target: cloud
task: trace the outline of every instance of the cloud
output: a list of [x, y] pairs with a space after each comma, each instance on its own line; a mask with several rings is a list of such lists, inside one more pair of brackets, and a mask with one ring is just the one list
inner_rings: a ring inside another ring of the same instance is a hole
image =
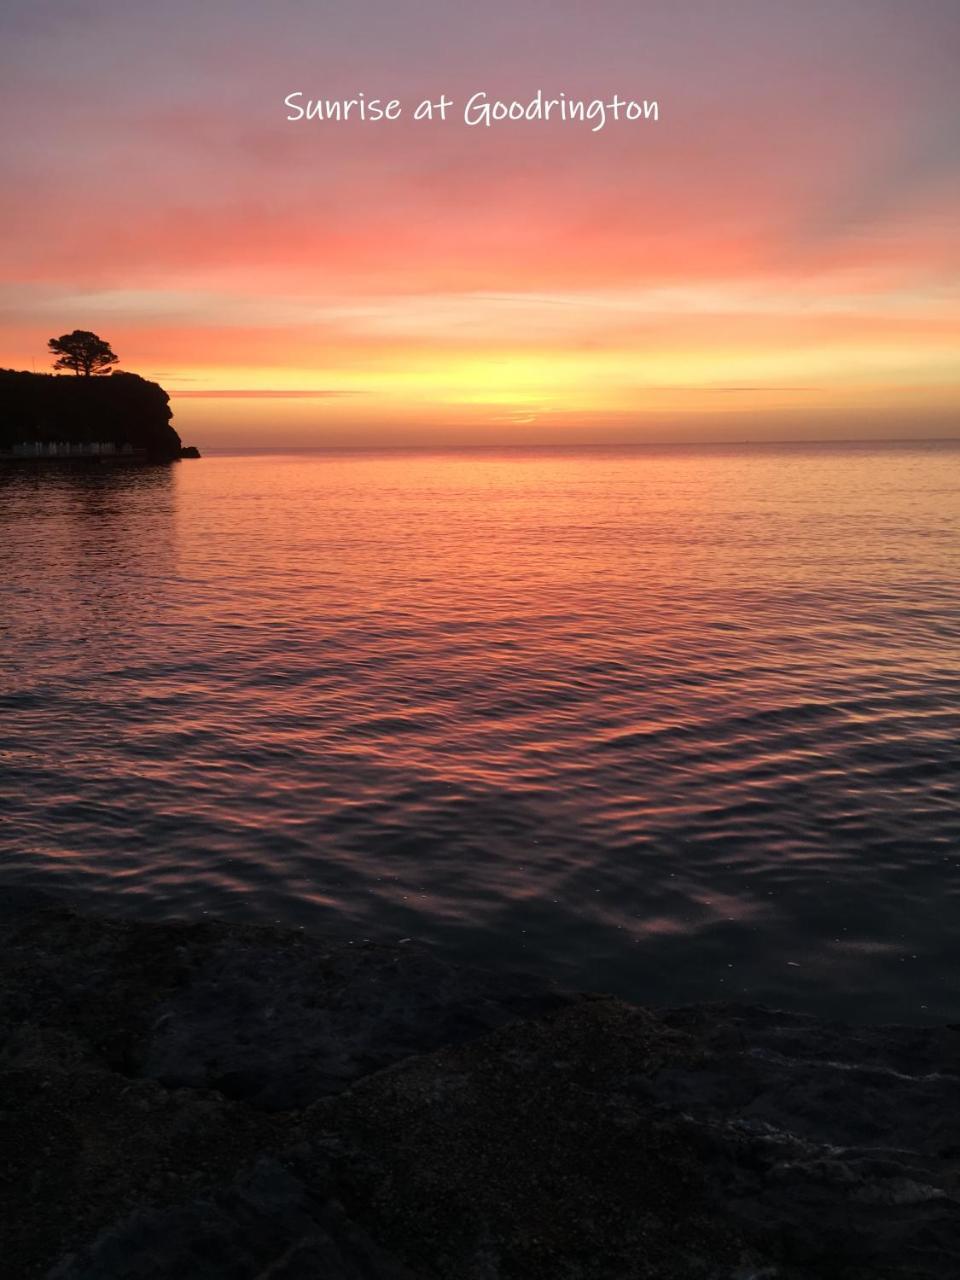
[[324, 399], [359, 395], [364, 393], [354, 390], [309, 389], [301, 390], [279, 389], [215, 389], [199, 390], [170, 388], [169, 393], [172, 399]]

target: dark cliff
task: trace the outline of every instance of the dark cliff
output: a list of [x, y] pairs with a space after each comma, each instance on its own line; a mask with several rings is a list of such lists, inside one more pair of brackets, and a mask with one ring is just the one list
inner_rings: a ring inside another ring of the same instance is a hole
[[44, 444], [63, 443], [79, 446], [95, 442], [113, 443], [118, 451], [128, 446], [158, 460], [177, 458], [181, 455], [181, 439], [169, 422], [172, 416], [166, 392], [157, 384], [132, 373], [116, 372], [109, 376], [89, 378], [0, 370], [0, 451], [8, 451], [21, 444], [39, 442]]

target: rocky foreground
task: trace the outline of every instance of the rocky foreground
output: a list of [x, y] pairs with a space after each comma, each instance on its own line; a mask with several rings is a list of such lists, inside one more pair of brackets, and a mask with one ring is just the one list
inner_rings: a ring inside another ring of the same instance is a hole
[[329, 944], [301, 933], [217, 923], [150, 924], [85, 916], [22, 893], [0, 901], [0, 1272], [9, 1279], [50, 1276], [60, 1280], [435, 1280], [746, 1280], [808, 1278], [960, 1277], [960, 1028], [853, 1028], [758, 1008], [719, 1005], [655, 1012], [608, 998], [546, 991], [525, 980], [453, 969], [420, 945]]

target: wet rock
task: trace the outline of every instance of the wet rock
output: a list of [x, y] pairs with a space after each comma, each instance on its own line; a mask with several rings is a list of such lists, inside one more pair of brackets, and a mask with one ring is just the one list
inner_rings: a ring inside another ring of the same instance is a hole
[[562, 996], [519, 979], [457, 970], [419, 946], [335, 943], [280, 930], [211, 923], [147, 924], [79, 915], [42, 899], [0, 895], [0, 1257], [9, 1280], [180, 1280], [773, 1280], [944, 1280], [960, 1273], [960, 1036], [956, 1028], [850, 1027], [763, 1009], [719, 1005], [655, 1012], [608, 998]]
[[360, 1077], [416, 1053], [469, 1040], [508, 1021], [561, 1005], [565, 997], [544, 991], [525, 979], [456, 970], [419, 945], [387, 946], [370, 943], [330, 947], [304, 936], [286, 938], [280, 949], [273, 935], [253, 931], [216, 938], [202, 959], [195, 959], [189, 982], [157, 1007], [141, 1051], [141, 1070], [148, 1076], [172, 1083], [218, 1088], [229, 1096], [274, 1109], [302, 1107], [324, 1095], [338, 1092]]
[[345, 1216], [337, 1200], [317, 1198], [301, 1181], [273, 1159], [265, 1158], [227, 1187], [205, 1194], [174, 1208], [136, 1212], [117, 1229], [105, 1231], [90, 1249], [66, 1258], [50, 1272], [50, 1280], [112, 1280], [121, 1275], [140, 1280], [165, 1280], [169, 1277], [203, 1277], [207, 1280], [237, 1280], [241, 1277], [286, 1280], [413, 1280], [410, 1271], [389, 1257]]
[[173, 1087], [214, 1088], [228, 1096], [270, 1109], [295, 1109], [349, 1085], [353, 1080], [407, 1056], [474, 1037], [513, 1019], [558, 1007], [566, 998], [523, 978], [458, 970], [418, 944], [329, 943], [298, 932], [217, 922], [159, 924], [84, 916], [42, 901], [29, 912], [0, 914], [0, 1024], [10, 1027], [0, 1057], [18, 1054], [23, 1036], [58, 1036], [77, 1058], [133, 1076], [153, 1078]]
[[268, 1117], [211, 1094], [170, 1091], [153, 1082], [132, 1081], [114, 1073], [73, 1065], [64, 1070], [53, 1055], [53, 1063], [35, 1055], [29, 1065], [0, 1071], [0, 1218], [0, 1273], [11, 1280], [43, 1275], [59, 1255], [82, 1246], [110, 1223], [125, 1218], [143, 1204], [168, 1205], [201, 1186], [228, 1181], [264, 1149], [287, 1140]]
[[[802, 1277], [942, 1277], [960, 1273], [960, 1180], [957, 1157], [960, 1121], [955, 1032], [898, 1028], [845, 1031], [789, 1015], [714, 1007], [661, 1016], [611, 1000], [586, 999], [554, 1015], [505, 1028], [475, 1044], [411, 1060], [360, 1083], [331, 1107], [329, 1124], [347, 1145], [339, 1174], [361, 1219], [402, 1255], [428, 1260], [430, 1275], [572, 1277], [716, 1277], [760, 1273]], [[918, 1074], [901, 1071], [915, 1052]]]
[[730, 1276], [749, 1247], [721, 1207], [713, 1205], [695, 1137], [681, 1118], [660, 1114], [650, 1093], [650, 1081], [666, 1062], [687, 1060], [698, 1051], [691, 1038], [665, 1030], [653, 1015], [612, 1001], [586, 1000], [557, 1016], [512, 1026], [470, 1046], [415, 1059], [365, 1080], [330, 1106], [317, 1106], [309, 1119], [339, 1134], [342, 1150], [336, 1169], [349, 1210], [399, 1254], [424, 1268], [426, 1275], [481, 1280], [497, 1277], [698, 1278]]

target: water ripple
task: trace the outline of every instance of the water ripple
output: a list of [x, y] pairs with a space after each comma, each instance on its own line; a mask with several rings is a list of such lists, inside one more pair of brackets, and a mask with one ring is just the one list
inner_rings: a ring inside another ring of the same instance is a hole
[[152, 915], [209, 911], [348, 932], [424, 936], [464, 958], [507, 963], [645, 999], [754, 998], [864, 1018], [960, 1018], [954, 902], [960, 882], [960, 544], [956, 446], [703, 449], [212, 458], [194, 466], [121, 471], [0, 472], [0, 538], [8, 553], [0, 595], [0, 848], [4, 875]]

